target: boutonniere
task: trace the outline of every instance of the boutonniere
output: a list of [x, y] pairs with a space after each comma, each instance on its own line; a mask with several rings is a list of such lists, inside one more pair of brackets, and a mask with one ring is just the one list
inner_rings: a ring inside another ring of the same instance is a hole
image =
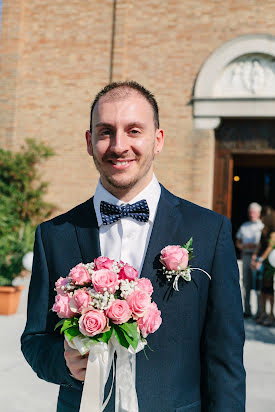
[[178, 291], [178, 283], [180, 276], [187, 282], [191, 281], [191, 270], [197, 270], [201, 271], [206, 274], [211, 281], [211, 276], [207, 272], [200, 268], [194, 268], [189, 265], [189, 261], [193, 258], [193, 249], [192, 245], [193, 241], [192, 236], [184, 246], [176, 245], [169, 245], [162, 249], [161, 252], [160, 261], [163, 266], [162, 270], [166, 277], [169, 282], [170, 282], [174, 276], [173, 286], [174, 290]]

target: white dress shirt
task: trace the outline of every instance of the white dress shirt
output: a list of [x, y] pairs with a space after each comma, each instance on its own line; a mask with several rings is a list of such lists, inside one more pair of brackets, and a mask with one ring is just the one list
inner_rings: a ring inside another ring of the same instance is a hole
[[254, 244], [259, 244], [261, 236], [262, 228], [263, 230], [264, 225], [260, 219], [254, 222], [248, 221], [242, 224], [237, 232], [236, 237], [238, 239], [243, 243], [243, 252], [246, 253], [251, 253], [254, 251], [253, 250], [245, 248], [245, 244], [253, 243]]
[[99, 235], [101, 254], [111, 259], [120, 260], [132, 266], [138, 271], [140, 276], [154, 221], [161, 191], [159, 183], [154, 175], [148, 186], [140, 192], [137, 196], [127, 203], [132, 204], [143, 199], [146, 199], [149, 209], [149, 218], [148, 222], [140, 222], [130, 217], [124, 217], [116, 222], [108, 225], [103, 225], [100, 210], [100, 202], [105, 201], [120, 206], [125, 203], [115, 197], [104, 188], [99, 180], [95, 193], [93, 201], [99, 228]]

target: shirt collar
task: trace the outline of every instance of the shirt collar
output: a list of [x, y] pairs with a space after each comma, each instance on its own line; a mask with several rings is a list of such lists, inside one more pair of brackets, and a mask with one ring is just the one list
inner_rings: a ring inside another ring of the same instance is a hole
[[[149, 221], [153, 223], [155, 217], [158, 204], [160, 196], [161, 190], [159, 183], [155, 175], [153, 177], [150, 183], [136, 196], [132, 200], [126, 203], [132, 204], [142, 199], [146, 199], [150, 212], [149, 217]], [[105, 189], [99, 179], [96, 189], [93, 200], [98, 224], [99, 228], [102, 224], [102, 220], [100, 212], [100, 202], [105, 201], [116, 205], [120, 205], [126, 202], [124, 202], [114, 196], [109, 192]]]

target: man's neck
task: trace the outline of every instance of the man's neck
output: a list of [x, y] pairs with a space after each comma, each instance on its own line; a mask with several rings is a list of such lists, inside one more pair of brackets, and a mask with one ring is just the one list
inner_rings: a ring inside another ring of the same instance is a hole
[[109, 187], [109, 185], [105, 185], [100, 178], [100, 181], [105, 190], [106, 190], [115, 197], [121, 201], [127, 203], [131, 201], [133, 199], [149, 185], [152, 181], [154, 175], [152, 175], [151, 179], [143, 185], [137, 186], [131, 187], [133, 188], [123, 189]]

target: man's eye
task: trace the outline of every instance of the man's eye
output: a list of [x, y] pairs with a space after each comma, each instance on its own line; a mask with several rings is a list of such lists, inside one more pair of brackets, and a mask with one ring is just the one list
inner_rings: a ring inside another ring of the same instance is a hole
[[99, 133], [102, 135], [110, 135], [111, 134], [110, 130], [106, 129], [103, 130]]
[[132, 134], [138, 134], [141, 132], [139, 130], [135, 129], [131, 129], [130, 132]]

